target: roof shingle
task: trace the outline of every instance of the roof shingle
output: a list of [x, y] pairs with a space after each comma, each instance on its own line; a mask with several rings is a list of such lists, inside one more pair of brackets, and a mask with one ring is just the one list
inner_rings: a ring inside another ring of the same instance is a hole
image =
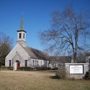
[[49, 55], [46, 53], [36, 49], [29, 47], [23, 47], [25, 50], [31, 57], [32, 58], [36, 59], [49, 60]]

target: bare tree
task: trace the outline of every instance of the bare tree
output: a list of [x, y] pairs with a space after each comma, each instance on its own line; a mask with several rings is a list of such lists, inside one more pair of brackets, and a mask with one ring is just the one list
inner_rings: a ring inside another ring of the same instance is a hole
[[9, 53], [12, 47], [13, 39], [1, 32], [0, 33], [0, 65], [4, 65], [5, 61], [5, 58], [8, 53]]
[[[74, 62], [77, 62], [77, 54], [79, 50], [84, 50], [87, 48], [88, 44], [90, 44], [89, 40], [90, 38], [90, 12], [86, 12], [82, 11], [82, 10], [77, 13], [74, 11], [72, 5], [68, 5], [70, 6], [66, 6], [64, 10], [62, 12], [56, 11], [53, 12], [51, 16], [52, 20], [51, 21], [51, 29], [46, 30], [42, 31], [39, 32], [39, 37], [41, 41], [42, 44], [46, 46], [45, 48], [49, 51], [52, 52], [54, 52], [54, 54], [64, 54], [64, 55], [72, 52], [72, 55]], [[85, 47], [86, 45], [86, 48]]]

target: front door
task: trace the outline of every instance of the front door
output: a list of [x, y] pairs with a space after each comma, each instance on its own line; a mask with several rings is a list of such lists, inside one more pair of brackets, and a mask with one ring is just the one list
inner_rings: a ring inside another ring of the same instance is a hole
[[14, 70], [17, 70], [20, 66], [20, 62], [17, 60], [16, 60], [14, 68]]
[[20, 62], [17, 62], [17, 70], [20, 66]]

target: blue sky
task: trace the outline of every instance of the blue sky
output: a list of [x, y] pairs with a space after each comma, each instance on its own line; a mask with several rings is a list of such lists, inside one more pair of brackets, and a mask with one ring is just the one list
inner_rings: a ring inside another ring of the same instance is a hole
[[24, 12], [24, 30], [28, 31], [27, 32], [27, 39], [26, 37], [27, 42], [27, 46], [28, 46], [41, 50], [43, 50], [43, 46], [41, 46], [38, 36], [38, 31], [48, 29], [50, 28], [50, 22], [51, 18], [50, 15], [53, 11], [57, 10], [62, 11], [65, 5], [66, 4], [70, 4], [71, 2], [74, 6], [74, 9], [79, 12], [82, 9], [90, 10], [90, 0], [0, 0], [0, 31], [13, 38], [14, 41], [13, 46], [15, 46], [17, 38], [17, 30], [21, 29], [20, 28], [20, 23], [22, 12]]

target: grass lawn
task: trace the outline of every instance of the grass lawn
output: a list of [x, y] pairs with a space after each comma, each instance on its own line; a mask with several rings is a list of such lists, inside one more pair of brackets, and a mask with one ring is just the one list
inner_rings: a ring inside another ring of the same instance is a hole
[[54, 72], [50, 71], [0, 71], [0, 90], [90, 90], [90, 80], [61, 80], [55, 79], [52, 77], [56, 74]]

